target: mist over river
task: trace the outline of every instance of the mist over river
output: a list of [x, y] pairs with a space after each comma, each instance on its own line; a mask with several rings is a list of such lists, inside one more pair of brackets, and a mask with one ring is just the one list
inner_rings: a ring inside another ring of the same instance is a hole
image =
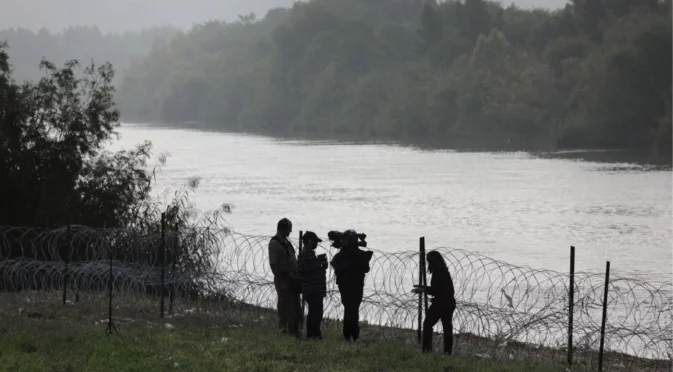
[[310, 229], [325, 238], [328, 230], [353, 228], [368, 235], [369, 247], [387, 251], [418, 250], [418, 238], [425, 235], [427, 248], [450, 247], [475, 251], [512, 264], [563, 271], [568, 271], [569, 246], [576, 246], [576, 271], [602, 271], [610, 259], [613, 273], [655, 280], [671, 280], [672, 262], [672, 174], [670, 168], [663, 169], [622, 162], [614, 163], [540, 157], [522, 152], [457, 152], [445, 150], [430, 151], [395, 145], [354, 144], [320, 141], [280, 140], [268, 137], [130, 124], [123, 124], [119, 131], [122, 138], [111, 145], [111, 149], [129, 149], [146, 139], [152, 141], [155, 155], [168, 152], [167, 165], [158, 173], [157, 193], [171, 193], [185, 185], [189, 178], [199, 176], [202, 182], [190, 200], [201, 210], [211, 210], [226, 202], [235, 205], [227, 220], [237, 233], [273, 236], [277, 220], [286, 216], [294, 222], [294, 234]]

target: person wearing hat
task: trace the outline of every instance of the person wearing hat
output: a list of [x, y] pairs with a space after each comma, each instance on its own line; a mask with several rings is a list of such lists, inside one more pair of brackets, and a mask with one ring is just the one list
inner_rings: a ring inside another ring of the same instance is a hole
[[301, 282], [301, 286], [304, 299], [308, 305], [308, 313], [306, 323], [306, 333], [308, 339], [313, 339], [322, 340], [322, 336], [320, 327], [323, 315], [323, 300], [326, 295], [326, 277], [327, 261], [323, 254], [320, 258], [316, 256], [315, 251], [318, 244], [323, 241], [312, 231], [307, 231], [302, 238], [304, 248], [300, 253], [298, 259], [298, 269]]

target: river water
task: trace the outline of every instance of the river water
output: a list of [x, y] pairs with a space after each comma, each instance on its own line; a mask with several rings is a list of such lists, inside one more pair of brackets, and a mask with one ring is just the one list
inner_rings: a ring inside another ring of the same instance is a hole
[[417, 250], [419, 237], [425, 236], [428, 249], [439, 247], [463, 248], [514, 264], [563, 271], [568, 271], [569, 246], [576, 246], [576, 270], [602, 272], [608, 259], [614, 273], [652, 280], [671, 280], [672, 262], [672, 170], [623, 162], [615, 163], [541, 157], [522, 152], [461, 152], [419, 149], [394, 145], [354, 144], [319, 141], [280, 140], [269, 137], [125, 124], [120, 129], [121, 139], [109, 147], [129, 149], [144, 140], [152, 141], [155, 153], [168, 152], [167, 163], [158, 174], [157, 193], [170, 194], [186, 184], [191, 177], [201, 177], [200, 186], [191, 199], [199, 210], [211, 210], [226, 202], [235, 207], [227, 219], [235, 231], [247, 234], [272, 235], [279, 218], [288, 217], [294, 222], [294, 231], [311, 230], [324, 238], [329, 230], [353, 228], [368, 235], [369, 247], [386, 251]]

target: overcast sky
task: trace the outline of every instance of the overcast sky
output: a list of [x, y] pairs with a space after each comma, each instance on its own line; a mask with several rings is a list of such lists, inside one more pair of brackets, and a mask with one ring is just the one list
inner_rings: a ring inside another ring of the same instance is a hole
[[[36, 31], [43, 27], [53, 32], [60, 31], [69, 26], [79, 26], [96, 25], [104, 32], [118, 32], [141, 29], [161, 25], [171, 25], [182, 28], [188, 28], [195, 24], [214, 19], [235, 20], [239, 14], [255, 12], [259, 19], [264, 16], [269, 9], [276, 7], [290, 7], [296, 0], [0, 0], [0, 29], [22, 27]], [[568, 0], [500, 0], [505, 4], [515, 3], [522, 7], [558, 8], [563, 6]]]

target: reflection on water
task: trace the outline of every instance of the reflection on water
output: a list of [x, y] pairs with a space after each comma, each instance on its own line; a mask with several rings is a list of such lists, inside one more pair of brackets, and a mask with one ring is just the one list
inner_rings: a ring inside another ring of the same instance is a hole
[[190, 177], [201, 176], [201, 185], [192, 199], [199, 209], [212, 209], [226, 201], [236, 206], [228, 220], [237, 231], [250, 234], [273, 234], [278, 219], [285, 216], [293, 220], [296, 231], [310, 229], [324, 236], [328, 230], [352, 228], [367, 233], [370, 246], [387, 251], [417, 249], [419, 237], [425, 236], [429, 248], [444, 246], [472, 250], [515, 264], [567, 271], [570, 244], [577, 247], [577, 270], [601, 271], [609, 259], [614, 272], [669, 281], [673, 261], [671, 249], [671, 169], [666, 166], [645, 166], [627, 162], [584, 161], [566, 154], [534, 155], [522, 152], [460, 152], [441, 150], [430, 151], [392, 145], [354, 144], [325, 141], [278, 140], [268, 137], [124, 125], [121, 130], [122, 138], [113, 148], [128, 148], [147, 138], [154, 143], [156, 153], [169, 151], [168, 163], [158, 176], [158, 192], [171, 192], [185, 184]]
[[614, 150], [568, 150], [552, 152], [540, 155], [546, 157], [582, 161], [602, 163], [596, 170], [603, 171], [648, 171], [671, 170], [671, 154], [654, 154], [644, 151]]

